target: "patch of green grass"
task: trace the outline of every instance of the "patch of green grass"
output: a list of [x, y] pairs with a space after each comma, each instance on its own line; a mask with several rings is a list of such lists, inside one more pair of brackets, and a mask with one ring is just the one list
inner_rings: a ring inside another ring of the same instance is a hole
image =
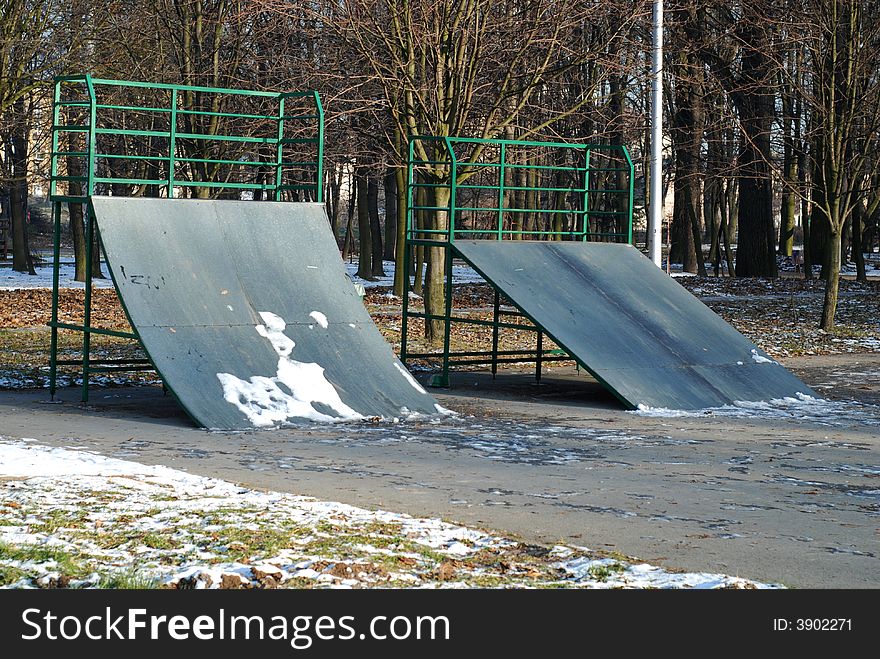
[[595, 580], [603, 583], [616, 574], [618, 574], [626, 570], [626, 566], [618, 563], [598, 565], [590, 567], [588, 571], [591, 577]]
[[88, 573], [88, 569], [80, 563], [77, 557], [70, 553], [61, 549], [39, 545], [25, 545], [15, 546], [0, 542], [0, 561], [13, 561], [42, 563], [53, 561], [57, 564], [56, 571], [65, 576], [74, 577], [83, 576]]
[[159, 579], [140, 572], [136, 568], [114, 572], [107, 574], [103, 574], [96, 585], [97, 588], [106, 589], [121, 589], [119, 590], [134, 589], [138, 590], [147, 589], [155, 589], [159, 587], [160, 583]]
[[50, 511], [44, 515], [40, 522], [31, 526], [31, 531], [39, 533], [53, 534], [62, 528], [69, 528], [74, 529], [82, 527], [87, 521], [88, 514], [85, 510], [71, 511], [56, 509]]
[[147, 532], [142, 535], [135, 538], [148, 547], [155, 549], [175, 549], [179, 547], [179, 543], [168, 535], [155, 532]]
[[19, 568], [13, 566], [0, 564], [0, 586], [7, 586], [15, 583], [27, 576], [27, 573]]
[[275, 555], [284, 549], [289, 548], [293, 545], [292, 538], [305, 532], [298, 527], [284, 528], [261, 528], [257, 530], [228, 526], [212, 534], [216, 543], [227, 547], [226, 556], [234, 560], [241, 560], [251, 556], [260, 556], [267, 557]]

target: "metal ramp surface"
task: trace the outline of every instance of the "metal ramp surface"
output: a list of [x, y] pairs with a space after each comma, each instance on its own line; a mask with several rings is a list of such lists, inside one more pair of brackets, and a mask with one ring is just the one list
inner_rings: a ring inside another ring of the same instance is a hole
[[398, 360], [375, 326], [346, 272], [322, 204], [106, 197], [92, 196], [91, 201], [109, 267], [124, 308], [147, 353], [165, 383], [195, 422], [209, 429], [245, 429], [275, 426], [283, 422], [354, 420], [366, 417], [404, 417], [412, 413], [437, 414], [436, 401], [427, 394]]
[[815, 393], [653, 264], [631, 245], [593, 242], [457, 240], [452, 244], [456, 253], [509, 298], [528, 317], [627, 406], [690, 410], [720, 406], [742, 401], [760, 401]]

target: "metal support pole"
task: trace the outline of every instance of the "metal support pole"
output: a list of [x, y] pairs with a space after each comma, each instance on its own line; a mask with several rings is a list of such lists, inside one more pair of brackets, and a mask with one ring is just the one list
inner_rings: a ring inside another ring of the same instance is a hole
[[491, 370], [493, 379], [497, 376], [499, 337], [500, 295], [498, 289], [494, 288], [493, 313], [492, 355]]
[[662, 216], [663, 210], [662, 187], [662, 94], [663, 30], [663, 0], [655, 0], [653, 4], [653, 37], [651, 127], [650, 188], [650, 203], [647, 242], [649, 247], [651, 260], [660, 268], [662, 263]]

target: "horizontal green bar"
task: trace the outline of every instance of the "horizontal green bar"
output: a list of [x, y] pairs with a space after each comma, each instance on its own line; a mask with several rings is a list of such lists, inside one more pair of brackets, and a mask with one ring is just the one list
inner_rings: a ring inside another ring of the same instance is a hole
[[97, 183], [119, 184], [128, 185], [158, 185], [167, 184], [168, 179], [138, 179], [128, 178], [106, 177], [96, 177], [92, 180]]
[[73, 152], [57, 151], [51, 153], [52, 157], [87, 157], [89, 154], [89, 152]]
[[[504, 163], [504, 169], [517, 169], [519, 168], [541, 170], [566, 171], [574, 171], [578, 172], [585, 171], [586, 167], [575, 167], [548, 165], [520, 164], [508, 163]], [[493, 162], [485, 163], [477, 162], [459, 161], [457, 164], [459, 169], [465, 169], [479, 167], [496, 168], [500, 168], [502, 164]]]
[[576, 192], [580, 193], [585, 192], [581, 189], [567, 187], [563, 188], [551, 187], [537, 187], [517, 186], [503, 185], [499, 184], [491, 185], [478, 185], [460, 184], [456, 186], [459, 189], [482, 189], [499, 191], [500, 189], [516, 191], [549, 191], [572, 192]]
[[[449, 363], [452, 366], [466, 366], [491, 364], [493, 359], [481, 360], [471, 359], [473, 360], [450, 360]], [[528, 356], [524, 356], [523, 358], [507, 357], [495, 359], [494, 363], [499, 364], [516, 363], [537, 361], [537, 359], [528, 358]], [[568, 361], [574, 359], [570, 357], [548, 356], [541, 359], [542, 362]], [[439, 355], [442, 357], [442, 353]]]
[[301, 185], [286, 185], [278, 186], [277, 189], [282, 191], [285, 190], [312, 190], [316, 189], [316, 184], [303, 184]]
[[53, 323], [51, 321], [46, 324], [53, 328], [79, 331], [85, 333], [104, 335], [122, 338], [138, 339], [139, 337], [133, 333], [101, 328], [90, 327], [74, 324], [58, 322]]
[[[192, 158], [186, 157], [176, 157], [175, 162], [184, 162], [208, 164], [224, 164], [250, 166], [259, 166], [268, 165], [273, 167], [277, 167], [277, 162], [259, 161], [247, 161], [237, 160], [215, 159]], [[167, 156], [164, 160], [168, 160]]]
[[217, 88], [198, 86], [190, 86], [133, 81], [93, 78], [92, 81], [93, 85], [110, 86], [129, 87], [151, 89], [158, 89], [201, 92], [208, 93], [228, 94], [248, 96], [257, 96], [275, 98], [279, 97], [278, 92], [268, 92], [253, 90], [241, 90], [222, 88]]
[[181, 109], [177, 110], [177, 115], [191, 115], [212, 116], [234, 118], [257, 119], [271, 120], [277, 122], [279, 119], [278, 115], [262, 115], [242, 113], [236, 113], [212, 111], [200, 110], [192, 110]]
[[[494, 354], [500, 357], [504, 357], [520, 355], [529, 356], [534, 356], [538, 354], [559, 357], [559, 351], [555, 350], [544, 350], [539, 353], [533, 349], [532, 350], [510, 351], [498, 351]], [[449, 357], [483, 357], [481, 356], [491, 357], [493, 353], [490, 351], [472, 351], [468, 352], [450, 352]], [[407, 358], [424, 358], [442, 356], [444, 352], [437, 352], [433, 353], [407, 353]], [[568, 356], [563, 358], [569, 359]]]
[[151, 156], [139, 155], [117, 154], [110, 154], [99, 153], [95, 154], [95, 158], [134, 160], [159, 161], [167, 161], [171, 158], [167, 156]]
[[[535, 325], [530, 326], [515, 323], [495, 322], [491, 320], [468, 318], [453, 316], [448, 319], [452, 322], [457, 322], [461, 323], [485, 326], [497, 326], [506, 329], [514, 329], [526, 331], [538, 331]], [[406, 316], [426, 319], [446, 321], [446, 316], [414, 312], [408, 312]]]
[[260, 184], [248, 183], [226, 182], [196, 181], [191, 181], [175, 180], [175, 185], [184, 186], [218, 188], [261, 190], [271, 190], [275, 189], [274, 184]]
[[105, 104], [96, 104], [96, 109], [106, 109], [126, 111], [151, 112], [169, 113], [173, 110], [169, 108], [160, 107], [140, 106], [115, 105]]
[[95, 133], [101, 135], [111, 135], [134, 136], [156, 137], [167, 138], [169, 137], [169, 131], [140, 130], [130, 129], [96, 128]]
[[[105, 359], [89, 358], [89, 364], [97, 366], [102, 365], [106, 366], [110, 364], [114, 366], [132, 364], [150, 364], [151, 362], [146, 359], [126, 359], [122, 358], [116, 359]], [[56, 360], [56, 364], [60, 366], [81, 366], [84, 360], [80, 357], [79, 359], [74, 359]]]
[[[531, 231], [509, 230], [501, 230], [501, 233], [512, 235], [537, 235], [578, 236], [586, 235], [582, 232], [564, 231]], [[491, 228], [487, 229], [454, 229], [455, 234], [480, 234], [484, 233], [497, 235], [500, 231], [496, 228]]]
[[[455, 211], [485, 212], [529, 213], [541, 213], [558, 214], [562, 213], [569, 214], [582, 214], [593, 213], [597, 211], [558, 209], [532, 209], [510, 208], [505, 208], [489, 207], [485, 208], [477, 207], [455, 207]], [[444, 208], [441, 210], [447, 210]]]
[[193, 133], [177, 133], [176, 137], [180, 139], [189, 139], [211, 141], [225, 141], [249, 143], [268, 144], [278, 144], [277, 138], [261, 137], [250, 137], [230, 135], [216, 135]]
[[152, 371], [156, 369], [150, 365], [115, 366], [92, 366], [90, 363], [89, 367], [89, 371], [93, 373], [122, 372]]
[[[555, 142], [541, 142], [514, 140], [456, 137], [447, 137], [452, 144], [482, 144], [533, 147], [567, 148], [577, 150], [605, 148], [605, 145], [578, 144]], [[612, 148], [620, 148], [616, 146]]]

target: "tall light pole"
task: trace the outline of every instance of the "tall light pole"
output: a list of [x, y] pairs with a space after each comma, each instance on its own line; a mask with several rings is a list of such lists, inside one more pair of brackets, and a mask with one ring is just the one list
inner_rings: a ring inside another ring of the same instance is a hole
[[663, 22], [663, 0], [655, 0], [653, 4], [652, 82], [651, 123], [650, 191], [650, 201], [647, 238], [651, 260], [660, 268], [662, 262], [662, 218], [663, 212], [662, 173], [662, 102]]

